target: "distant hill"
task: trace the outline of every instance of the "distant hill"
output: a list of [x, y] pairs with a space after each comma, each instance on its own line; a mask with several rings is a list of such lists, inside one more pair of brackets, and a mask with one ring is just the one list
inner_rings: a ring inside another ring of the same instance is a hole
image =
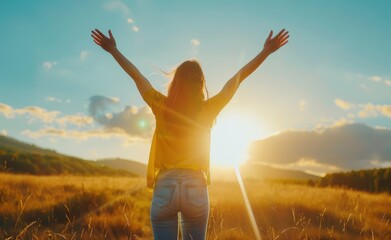
[[2, 151], [2, 153], [6, 152], [11, 153], [20, 152], [18, 153], [33, 154], [37, 154], [55, 156], [59, 154], [55, 151], [42, 148], [41, 148], [33, 144], [28, 144], [17, 140], [13, 138], [1, 135], [0, 136], [0, 151]]
[[[306, 181], [310, 180], [315, 181], [319, 181], [320, 177], [299, 171], [276, 168], [265, 165], [254, 163], [247, 163], [240, 166], [240, 171], [242, 179], [249, 180], [277, 180], [300, 181]], [[227, 168], [211, 167], [211, 175], [212, 181], [217, 180], [221, 180], [228, 181], [232, 180], [236, 181], [236, 175], [233, 168]]]
[[291, 170], [276, 168], [270, 166], [259, 164], [254, 164], [248, 163], [241, 166], [241, 173], [243, 178], [248, 179], [272, 179], [291, 180], [295, 180], [304, 181], [311, 180], [315, 181], [320, 179], [320, 177], [300, 171], [296, 170]]
[[114, 158], [116, 159], [106, 159], [98, 160], [97, 163], [114, 169], [118, 169], [128, 171], [132, 173], [133, 174], [140, 176], [146, 176], [147, 170], [147, 165], [136, 161], [118, 158]]
[[127, 171], [121, 170], [117, 170], [104, 166], [93, 161], [89, 161], [78, 158], [65, 155], [58, 153], [55, 151], [41, 148], [37, 146], [19, 141], [10, 137], [0, 136], [0, 171], [14, 173], [22, 173], [38, 175], [74, 174], [75, 175], [108, 175], [135, 176]]

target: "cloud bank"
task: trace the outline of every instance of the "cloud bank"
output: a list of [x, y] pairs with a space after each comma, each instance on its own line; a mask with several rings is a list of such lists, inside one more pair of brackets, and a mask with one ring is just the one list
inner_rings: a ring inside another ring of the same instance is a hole
[[119, 100], [118, 99], [102, 96], [95, 95], [91, 97], [88, 109], [90, 114], [94, 120], [108, 129], [121, 129], [125, 132], [132, 137], [138, 137], [144, 139], [148, 139], [152, 136], [155, 123], [154, 117], [148, 106], [139, 108], [132, 106], [126, 106], [122, 111], [118, 112], [111, 112], [110, 109], [113, 105], [118, 104]]
[[[52, 111], [36, 106], [29, 106], [21, 108], [15, 108], [4, 103], [0, 103], [0, 116], [2, 115], [7, 119], [13, 119], [19, 116], [23, 116], [27, 119], [28, 123], [35, 122], [43, 125], [37, 129], [25, 129], [20, 133], [31, 138], [54, 137], [65, 138], [79, 140], [85, 140], [91, 138], [109, 138], [114, 137], [122, 139], [125, 146], [135, 142], [142, 142], [149, 141], [153, 133], [155, 122], [154, 117], [148, 106], [139, 108], [132, 106], [126, 106], [122, 111], [116, 112], [112, 112], [112, 107], [119, 103], [119, 99], [114, 97], [92, 96], [88, 106], [89, 116], [81, 113], [75, 114], [65, 115], [58, 111]], [[53, 97], [47, 97], [47, 101], [61, 102], [61, 100]], [[8, 134], [4, 129], [0, 134]], [[95, 126], [94, 122], [103, 126]]]
[[347, 111], [352, 110], [358, 110], [357, 115], [361, 118], [366, 118], [382, 116], [386, 117], [391, 118], [391, 105], [383, 104], [371, 104], [373, 103], [357, 104], [351, 103], [341, 99], [335, 99], [334, 103], [335, 102], [336, 106], [343, 110]]
[[374, 82], [381, 83], [382, 83], [387, 86], [391, 86], [391, 79], [385, 77], [377, 76], [379, 75], [376, 75], [369, 77], [369, 79]]
[[29, 106], [22, 108], [13, 108], [13, 107], [3, 103], [0, 103], [0, 114], [9, 119], [15, 118], [16, 116], [20, 115], [26, 116], [30, 122], [37, 120], [42, 122], [46, 124], [52, 124], [54, 123], [63, 126], [70, 124], [75, 125], [80, 127], [82, 126], [89, 125], [93, 123], [93, 119], [91, 117], [81, 114], [69, 115], [61, 116], [61, 111], [50, 111], [46, 109], [36, 106]]
[[327, 128], [321, 131], [289, 131], [258, 141], [252, 143], [250, 150], [250, 162], [259, 162], [278, 165], [291, 166], [299, 167], [303, 170], [317, 171], [318, 173], [342, 170], [361, 169], [391, 166], [391, 130], [373, 128], [363, 124], [356, 123]]

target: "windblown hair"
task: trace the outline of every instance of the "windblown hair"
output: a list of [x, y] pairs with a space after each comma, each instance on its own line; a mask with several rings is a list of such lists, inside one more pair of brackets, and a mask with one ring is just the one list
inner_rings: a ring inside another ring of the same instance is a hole
[[173, 72], [174, 76], [168, 88], [168, 92], [167, 99], [165, 105], [167, 110], [165, 116], [171, 118], [168, 116], [173, 114], [180, 115], [180, 118], [184, 118], [191, 119], [197, 115], [201, 109], [205, 99], [204, 88], [208, 98], [208, 92], [206, 88], [204, 76], [203, 72], [199, 63], [197, 60], [187, 60], [178, 66]]

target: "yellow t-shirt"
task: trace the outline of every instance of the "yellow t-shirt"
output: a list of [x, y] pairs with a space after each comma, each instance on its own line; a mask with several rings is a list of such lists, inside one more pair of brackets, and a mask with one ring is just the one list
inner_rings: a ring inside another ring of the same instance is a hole
[[[166, 96], [152, 88], [143, 95], [144, 99], [151, 108], [156, 120], [156, 127], [152, 140], [149, 158], [147, 174], [147, 187], [153, 188], [155, 181], [157, 175], [161, 169], [184, 168], [189, 169], [200, 169], [204, 171], [207, 184], [210, 184], [210, 172], [209, 168], [210, 162], [210, 134], [213, 123], [218, 114], [221, 110], [229, 101], [230, 97], [219, 94], [211, 98], [203, 103], [200, 113], [195, 117], [191, 119], [180, 116], [182, 124], [168, 122], [165, 118], [165, 111], [169, 111], [165, 106]], [[180, 131], [175, 131], [180, 128]]]

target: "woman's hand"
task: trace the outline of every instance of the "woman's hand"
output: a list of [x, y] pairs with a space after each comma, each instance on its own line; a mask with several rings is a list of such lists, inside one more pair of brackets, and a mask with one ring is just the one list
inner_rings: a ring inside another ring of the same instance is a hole
[[264, 51], [268, 54], [270, 54], [274, 52], [284, 45], [288, 42], [289, 37], [288, 33], [290, 33], [284, 29], [283, 29], [274, 37], [272, 39], [273, 31], [271, 31], [269, 35], [264, 44], [264, 46], [263, 51]]
[[115, 49], [116, 51], [116, 42], [111, 32], [111, 30], [108, 31], [109, 35], [109, 38], [107, 37], [101, 32], [97, 29], [91, 31], [92, 33], [91, 35], [95, 43], [101, 47], [106, 51], [110, 53], [112, 53]]

